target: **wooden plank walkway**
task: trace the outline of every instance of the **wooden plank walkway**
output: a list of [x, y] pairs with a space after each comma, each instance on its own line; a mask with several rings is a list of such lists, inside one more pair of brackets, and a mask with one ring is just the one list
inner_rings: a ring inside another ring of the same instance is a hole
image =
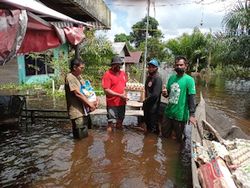
[[[23, 117], [30, 118], [33, 123], [36, 118], [45, 118], [60, 119], [69, 119], [68, 115], [66, 110], [47, 109], [24, 109], [22, 114], [21, 116]], [[143, 110], [139, 109], [140, 110], [130, 109], [126, 109], [125, 114], [125, 116], [143, 116]], [[107, 114], [107, 110], [105, 109], [96, 109], [95, 111], [91, 112], [90, 111], [90, 115], [105, 115]]]
[[[125, 112], [125, 116], [143, 116], [143, 110], [126, 110]], [[107, 110], [105, 109], [96, 109], [95, 111], [91, 112], [90, 111], [90, 115], [105, 115], [107, 114]]]
[[[25, 118], [29, 118], [31, 119], [31, 123], [34, 123], [36, 118], [51, 119], [69, 119], [67, 112], [67, 110], [63, 109], [64, 110], [50, 109], [27, 109], [27, 107], [26, 106], [23, 110], [23, 112], [21, 115], [21, 117]], [[142, 117], [143, 115], [142, 104], [141, 102], [133, 101], [128, 101], [127, 106], [125, 113], [125, 116], [133, 116]], [[106, 115], [107, 113], [106, 107], [105, 109], [96, 109], [95, 111], [91, 112], [90, 111], [90, 115]], [[129, 108], [133, 107], [132, 108], [132, 109]]]
[[125, 106], [137, 108], [141, 109], [143, 105], [143, 103], [142, 102], [134, 101], [127, 101], [127, 105]]

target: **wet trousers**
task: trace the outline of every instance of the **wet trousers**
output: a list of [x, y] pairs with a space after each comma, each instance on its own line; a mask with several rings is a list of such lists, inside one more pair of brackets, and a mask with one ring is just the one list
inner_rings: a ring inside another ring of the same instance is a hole
[[185, 141], [184, 127], [185, 129], [186, 122], [178, 121], [173, 119], [167, 118], [169, 117], [164, 117], [163, 120], [161, 128], [162, 137], [163, 136], [167, 138], [170, 137], [173, 131], [175, 132], [177, 141], [182, 142], [184, 139]]
[[84, 138], [88, 136], [88, 121], [87, 117], [81, 116], [83, 117], [81, 117], [74, 119], [71, 120], [72, 126], [73, 137], [77, 139]]
[[150, 110], [145, 110], [144, 108], [144, 118], [143, 118], [145, 123], [147, 127], [147, 131], [157, 133], [158, 135], [159, 131], [158, 118], [158, 113], [154, 112], [155, 113], [150, 112]]

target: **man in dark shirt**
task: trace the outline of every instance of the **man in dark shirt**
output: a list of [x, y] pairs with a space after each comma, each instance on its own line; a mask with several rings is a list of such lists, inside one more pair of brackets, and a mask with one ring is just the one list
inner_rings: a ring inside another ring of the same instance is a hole
[[143, 103], [144, 119], [147, 129], [148, 132], [153, 132], [158, 134], [159, 132], [158, 119], [159, 109], [161, 98], [162, 84], [162, 80], [158, 72], [159, 63], [156, 59], [152, 59], [147, 65], [148, 71], [148, 75], [146, 79], [145, 86], [145, 99]]

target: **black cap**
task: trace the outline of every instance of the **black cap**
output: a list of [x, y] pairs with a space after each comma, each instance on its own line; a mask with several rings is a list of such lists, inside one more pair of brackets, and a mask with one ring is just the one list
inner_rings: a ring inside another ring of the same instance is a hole
[[116, 56], [112, 58], [111, 65], [116, 64], [123, 64], [123, 62], [121, 58], [122, 57]]

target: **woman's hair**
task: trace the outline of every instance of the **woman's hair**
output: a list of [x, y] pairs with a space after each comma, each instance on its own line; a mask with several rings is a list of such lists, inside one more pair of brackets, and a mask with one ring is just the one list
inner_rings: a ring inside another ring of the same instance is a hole
[[78, 66], [77, 67], [81, 65], [81, 64], [85, 64], [81, 59], [77, 58], [73, 58], [72, 60], [71, 58], [70, 65], [70, 70], [72, 71], [74, 67], [74, 66]]

